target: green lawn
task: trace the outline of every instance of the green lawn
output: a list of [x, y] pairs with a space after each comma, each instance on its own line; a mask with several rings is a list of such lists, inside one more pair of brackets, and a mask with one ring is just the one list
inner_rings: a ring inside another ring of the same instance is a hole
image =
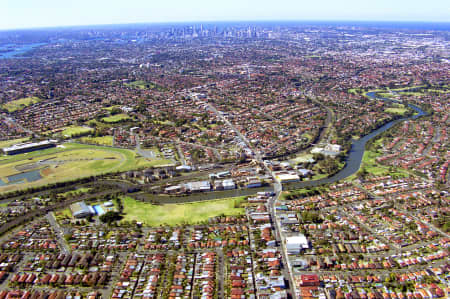
[[385, 98], [393, 98], [397, 96], [393, 94], [388, 92], [378, 92], [377, 95], [378, 95]]
[[111, 111], [115, 108], [119, 108], [122, 106], [118, 105], [114, 105], [112, 106], [106, 107], [102, 107], [102, 109], [104, 109], [108, 111]]
[[28, 106], [33, 105], [31, 104], [37, 103], [41, 101], [42, 100], [36, 97], [26, 97], [28, 98], [23, 98], [13, 101], [6, 103], [2, 105], [2, 108], [6, 109], [9, 113], [22, 110]]
[[301, 136], [308, 139], [308, 142], [312, 142], [311, 141], [313, 137], [311, 134], [307, 133], [306, 133]]
[[[39, 169], [42, 179], [33, 182], [29, 182], [22, 184], [14, 184], [0, 187], [0, 192], [17, 190], [33, 186], [40, 186], [48, 184], [76, 179], [89, 176], [119, 171], [124, 171], [147, 167], [171, 164], [171, 161], [163, 159], [147, 159], [140, 156], [131, 150], [89, 145], [70, 143], [66, 143], [60, 147], [37, 151], [24, 154], [3, 157], [0, 160], [0, 177], [4, 182], [8, 182], [7, 176], [14, 175], [21, 172], [20, 168], [26, 166], [31, 170]], [[53, 163], [43, 165], [42, 162], [37, 164], [40, 160], [52, 161]]]
[[313, 155], [311, 154], [304, 154], [300, 155], [291, 160], [292, 162], [296, 164], [300, 163], [304, 163], [308, 161], [312, 158], [313, 158]]
[[366, 150], [363, 156], [362, 163], [360, 170], [364, 167], [367, 171], [369, 173], [375, 176], [393, 175], [408, 176], [410, 175], [407, 171], [400, 168], [394, 168], [392, 171], [389, 166], [383, 165], [376, 162], [376, 158], [382, 155], [378, 153], [370, 150]]
[[348, 90], [348, 93], [352, 94], [357, 95], [363, 92], [364, 90], [357, 88], [352, 88]]
[[18, 143], [22, 143], [27, 141], [30, 139], [27, 137], [25, 138], [14, 139], [10, 140], [0, 141], [0, 148], [8, 147]]
[[315, 174], [312, 178], [311, 180], [318, 180], [328, 177], [328, 174], [326, 173], [322, 174]]
[[135, 81], [128, 83], [124, 84], [127, 86], [141, 89], [145, 89], [150, 88], [150, 83], [148, 83], [142, 80], [137, 80], [139, 81]]
[[161, 86], [153, 82], [148, 82], [141, 80], [137, 80], [139, 81], [135, 81], [128, 83], [124, 84], [127, 86], [142, 89], [153, 89], [161, 90], [165, 89]]
[[422, 96], [425, 94], [422, 92], [412, 92], [409, 91], [405, 92], [399, 92], [399, 94], [407, 96], [411, 96], [418, 97]]
[[93, 132], [94, 130], [93, 128], [82, 126], [71, 126], [66, 128], [61, 132], [62, 136], [67, 137], [79, 136], [87, 134]]
[[403, 115], [409, 110], [406, 108], [396, 108], [393, 107], [385, 109], [385, 112], [388, 113]]
[[440, 93], [450, 93], [450, 90], [445, 90], [431, 89], [426, 90], [429, 92]]
[[104, 136], [100, 137], [83, 137], [79, 139], [80, 141], [84, 143], [95, 144], [99, 145], [112, 146], [113, 142], [113, 136]]
[[92, 188], [82, 187], [84, 188], [79, 188], [75, 190], [70, 191], [62, 193], [59, 193], [58, 196], [66, 197], [68, 196], [79, 195], [90, 192], [91, 189], [92, 191]]
[[390, 90], [397, 91], [406, 91], [412, 89], [423, 88], [427, 86], [425, 85], [418, 85], [416, 86], [404, 87], [392, 89]]
[[223, 215], [240, 215], [245, 213], [245, 208], [235, 208], [235, 205], [244, 201], [244, 197], [240, 197], [183, 204], [152, 205], [152, 204], [141, 202], [129, 197], [123, 197], [122, 200], [124, 208], [124, 221], [131, 221], [135, 220], [150, 226], [158, 226], [166, 224], [171, 226], [183, 224], [183, 223], [192, 224], [206, 221], [211, 217]]
[[59, 221], [63, 220], [64, 219], [68, 219], [72, 218], [72, 214], [70, 208], [65, 208], [65, 209], [54, 212], [55, 218]]
[[128, 115], [123, 113], [119, 114], [118, 114], [107, 117], [102, 118], [102, 121], [106, 123], [115, 123], [130, 119], [132, 118]]

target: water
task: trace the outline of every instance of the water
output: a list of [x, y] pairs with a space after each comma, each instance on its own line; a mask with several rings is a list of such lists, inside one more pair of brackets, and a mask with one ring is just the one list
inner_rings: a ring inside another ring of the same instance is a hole
[[96, 214], [100, 216], [101, 215], [105, 214], [105, 213], [101, 206], [99, 205], [94, 205], [93, 208], [95, 210]]
[[274, 191], [272, 186], [267, 187], [244, 189], [238, 189], [222, 191], [218, 191], [202, 193], [192, 194], [188, 196], [180, 196], [178, 197], [174, 196], [154, 195], [150, 194], [146, 194], [139, 200], [148, 201], [152, 201], [156, 203], [165, 204], [171, 204], [201, 201], [219, 199], [236, 197], [254, 195], [258, 192], [272, 192]]
[[42, 179], [42, 177], [40, 174], [40, 170], [38, 169], [39, 170], [28, 171], [30, 172], [25, 172], [7, 177], [8, 181], [8, 183], [3, 185], [18, 184], [23, 183], [27, 181], [29, 182], [33, 182]]
[[[332, 183], [346, 178], [356, 173], [360, 168], [365, 150], [365, 146], [368, 141], [392, 127], [394, 125], [402, 121], [409, 119], [416, 119], [427, 114], [427, 113], [415, 105], [409, 104], [407, 105], [418, 113], [416, 115], [395, 120], [388, 123], [367, 135], [357, 140], [353, 140], [351, 149], [347, 157], [345, 167], [340, 171], [331, 177], [312, 181], [302, 181], [302, 182], [286, 184], [290, 187], [297, 189]], [[387, 101], [397, 102], [390, 99], [378, 97], [373, 91], [366, 94], [366, 95], [372, 98]]]
[[44, 43], [33, 43], [35, 44], [17, 45], [11, 45], [11, 44], [0, 46], [0, 59], [16, 58], [20, 58], [17, 56], [25, 53], [35, 48], [46, 44]]

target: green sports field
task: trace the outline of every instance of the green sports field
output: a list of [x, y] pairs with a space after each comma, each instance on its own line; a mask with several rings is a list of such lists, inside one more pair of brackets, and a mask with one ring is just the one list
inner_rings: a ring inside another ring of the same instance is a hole
[[2, 108], [6, 109], [9, 113], [22, 110], [28, 106], [33, 105], [31, 104], [37, 103], [41, 101], [42, 100], [36, 97], [26, 97], [28, 98], [23, 98], [16, 100], [12, 101], [2, 105]]
[[93, 128], [82, 126], [72, 126], [65, 128], [61, 133], [63, 137], [70, 137], [84, 135], [93, 132], [94, 130]]
[[122, 200], [124, 208], [124, 221], [138, 221], [150, 226], [171, 225], [171, 226], [183, 224], [192, 224], [207, 221], [210, 217], [214, 217], [222, 215], [241, 215], [245, 213], [245, 208], [235, 208], [235, 205], [245, 201], [244, 197], [240, 197], [189, 203], [179, 204], [154, 205], [142, 202], [129, 197], [123, 197]]
[[81, 142], [86, 143], [99, 145], [112, 146], [113, 144], [113, 136], [103, 136], [101, 137], [83, 137], [79, 139]]
[[409, 172], [401, 168], [390, 169], [390, 167], [376, 162], [377, 157], [381, 156], [381, 154], [370, 150], [366, 150], [363, 155], [362, 164], [360, 169], [364, 168], [368, 173], [377, 176], [390, 175], [409, 176]]
[[395, 114], [403, 115], [409, 110], [406, 108], [397, 108], [391, 107], [393, 108], [389, 108], [385, 109], [385, 112]]
[[140, 80], [136, 81], [135, 81], [128, 83], [125, 84], [125, 85], [130, 87], [142, 89], [152, 89], [163, 90], [163, 87], [153, 82], [148, 82]]
[[106, 123], [114, 123], [130, 119], [132, 118], [126, 114], [122, 113], [120, 114], [118, 114], [107, 117], [102, 118], [102, 121]]
[[[131, 150], [71, 143], [66, 143], [56, 148], [52, 148], [18, 155], [0, 157], [0, 178], [3, 183], [0, 183], [0, 192], [10, 191], [27, 188], [33, 186], [41, 186], [46, 184], [72, 180], [84, 177], [118, 171], [125, 171], [140, 168], [170, 164], [172, 161], [160, 159], [148, 159], [141, 157]], [[27, 180], [23, 183], [9, 184], [8, 176], [16, 175], [23, 172], [39, 171], [41, 178], [31, 182]]]

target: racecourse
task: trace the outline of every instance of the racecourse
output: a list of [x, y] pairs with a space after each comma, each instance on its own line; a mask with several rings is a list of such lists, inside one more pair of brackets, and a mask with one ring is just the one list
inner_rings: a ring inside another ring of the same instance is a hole
[[[154, 166], [170, 164], [171, 161], [159, 159], [147, 159], [130, 150], [109, 147], [71, 143], [64, 143], [63, 145], [53, 148], [26, 153], [17, 155], [0, 157], [0, 192], [12, 191], [21, 189], [77, 179], [90, 176]], [[34, 180], [25, 179], [17, 182], [10, 182], [11, 176], [25, 175], [32, 172], [36, 175], [37, 170], [41, 178], [36, 180], [36, 176], [33, 176]]]

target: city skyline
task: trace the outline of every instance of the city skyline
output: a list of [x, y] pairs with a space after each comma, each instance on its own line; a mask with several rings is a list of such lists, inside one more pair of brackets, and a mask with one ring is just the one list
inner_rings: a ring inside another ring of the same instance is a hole
[[447, 23], [450, 19], [450, 11], [442, 0], [424, 1], [398, 1], [394, 3], [384, 0], [371, 3], [364, 3], [354, 0], [338, 2], [328, 0], [312, 3], [307, 3], [289, 0], [278, 1], [276, 6], [270, 1], [243, 1], [232, 0], [225, 3], [216, 3], [203, 0], [196, 0], [187, 2], [175, 0], [158, 3], [136, 0], [126, 2], [120, 1], [106, 1], [102, 0], [93, 2], [85, 0], [60, 2], [53, 0], [46, 0], [35, 3], [29, 0], [19, 1], [6, 0], [0, 4], [0, 30], [34, 28], [137, 23], [193, 22], [236, 21], [359, 21], [442, 22]]

